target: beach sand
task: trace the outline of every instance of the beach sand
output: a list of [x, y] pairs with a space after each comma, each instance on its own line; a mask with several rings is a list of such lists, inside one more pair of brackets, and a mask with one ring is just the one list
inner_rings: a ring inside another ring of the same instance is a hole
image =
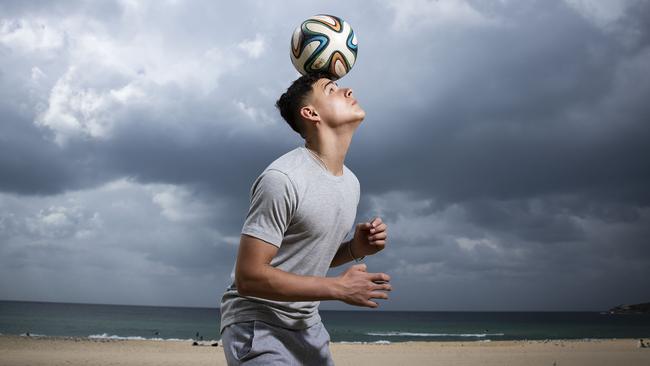
[[[504, 341], [482, 342], [413, 342], [382, 344], [353, 344], [331, 343], [331, 349], [336, 365], [371, 365], [375, 366], [390, 365], [408, 366], [415, 365], [541, 365], [547, 366], [588, 365], [592, 366], [605, 365], [650, 365], [650, 348], [639, 348], [637, 339], [618, 340], [560, 341]], [[201, 346], [193, 346], [187, 341], [158, 341], [44, 337], [30, 337], [1, 335], [0, 340], [0, 365], [6, 366], [21, 365], [29, 366], [48, 365], [226, 365], [222, 346], [212, 347], [209, 342], [199, 342]]]

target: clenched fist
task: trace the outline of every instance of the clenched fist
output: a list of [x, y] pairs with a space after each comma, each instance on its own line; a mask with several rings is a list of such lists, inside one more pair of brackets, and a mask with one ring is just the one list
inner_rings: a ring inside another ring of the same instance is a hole
[[386, 245], [387, 237], [387, 225], [382, 222], [381, 218], [377, 217], [366, 223], [360, 223], [356, 225], [355, 232], [351, 245], [351, 250], [356, 258], [374, 254], [384, 249]]

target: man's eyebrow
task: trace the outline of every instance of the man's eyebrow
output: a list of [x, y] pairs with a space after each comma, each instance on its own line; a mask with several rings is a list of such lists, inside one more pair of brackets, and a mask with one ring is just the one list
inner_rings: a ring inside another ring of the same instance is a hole
[[333, 80], [329, 80], [329, 82], [328, 82], [323, 86], [323, 90], [325, 90], [329, 84], [330, 84], [334, 83], [336, 85], [334, 82]]

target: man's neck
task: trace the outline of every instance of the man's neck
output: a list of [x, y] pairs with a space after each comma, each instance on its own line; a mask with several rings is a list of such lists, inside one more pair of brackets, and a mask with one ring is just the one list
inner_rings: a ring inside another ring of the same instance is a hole
[[320, 135], [315, 138], [305, 140], [305, 147], [315, 152], [323, 161], [326, 165], [330, 173], [336, 176], [340, 176], [343, 175], [343, 168], [345, 159], [352, 137], [353, 133], [337, 135], [333, 134], [327, 135]]

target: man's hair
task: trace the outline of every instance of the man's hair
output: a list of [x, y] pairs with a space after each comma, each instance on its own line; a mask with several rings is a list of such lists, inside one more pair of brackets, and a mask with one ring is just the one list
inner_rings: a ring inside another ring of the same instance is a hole
[[312, 94], [312, 85], [318, 80], [322, 78], [331, 78], [327, 73], [315, 73], [301, 76], [292, 83], [285, 93], [283, 93], [275, 104], [283, 118], [295, 132], [299, 133], [304, 139], [306, 131], [300, 117], [299, 111], [306, 103], [307, 98]]

